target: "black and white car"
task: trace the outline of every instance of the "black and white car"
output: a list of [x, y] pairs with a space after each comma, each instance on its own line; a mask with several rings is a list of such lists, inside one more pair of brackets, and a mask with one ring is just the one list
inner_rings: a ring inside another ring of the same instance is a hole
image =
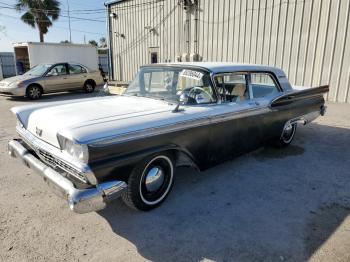
[[83, 213], [103, 209], [109, 201], [121, 196], [128, 205], [140, 210], [151, 210], [163, 202], [171, 190], [177, 166], [190, 166], [203, 170], [241, 154], [255, 149], [267, 143], [273, 143], [282, 147], [290, 145], [298, 124], [306, 124], [325, 113], [323, 93], [328, 92], [328, 86], [295, 89], [290, 84], [284, 72], [280, 69], [268, 66], [224, 63], [176, 63], [143, 66], [123, 96], [110, 96], [16, 107], [11, 110], [18, 118], [17, 132], [20, 137], [9, 142], [9, 152], [11, 156], [21, 158], [27, 166], [39, 173], [49, 185], [55, 188], [55, 192], [67, 200], [71, 209], [79, 213]]

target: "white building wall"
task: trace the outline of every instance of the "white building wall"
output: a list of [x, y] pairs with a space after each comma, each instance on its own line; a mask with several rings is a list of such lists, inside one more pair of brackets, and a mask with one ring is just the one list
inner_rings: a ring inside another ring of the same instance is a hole
[[[150, 47], [159, 48], [159, 62], [174, 62], [179, 55], [186, 53], [188, 44], [190, 53], [198, 53], [206, 61], [226, 61], [265, 64], [281, 67], [287, 74], [292, 84], [299, 85], [314, 86], [326, 84], [330, 84], [330, 91], [327, 97], [329, 101], [350, 102], [350, 0], [215, 0], [198, 0], [198, 11], [196, 17], [196, 10], [192, 11], [190, 17], [190, 29], [188, 34], [187, 27], [186, 14], [183, 1], [173, 0], [127, 0], [110, 4], [109, 12], [118, 14], [118, 19], [110, 18], [110, 28], [113, 72], [115, 80], [131, 81], [139, 66], [150, 63]], [[149, 31], [152, 27], [157, 31]], [[119, 35], [124, 34], [124, 38]]]

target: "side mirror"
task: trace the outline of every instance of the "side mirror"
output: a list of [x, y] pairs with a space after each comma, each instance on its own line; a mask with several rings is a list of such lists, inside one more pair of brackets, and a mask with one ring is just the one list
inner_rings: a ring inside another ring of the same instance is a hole
[[183, 105], [188, 103], [189, 98], [188, 96], [188, 92], [187, 92], [183, 90], [181, 91], [180, 91], [176, 94], [179, 95], [179, 103]]
[[182, 91], [178, 91], [177, 94], [179, 97], [178, 102], [176, 106], [172, 112], [175, 113], [181, 111], [185, 110], [184, 109], [180, 109], [180, 105], [184, 105], [188, 103], [188, 92], [184, 91], [183, 89]]
[[46, 77], [58, 76], [59, 75], [55, 72], [50, 73], [52, 72], [50, 72], [46, 74]]

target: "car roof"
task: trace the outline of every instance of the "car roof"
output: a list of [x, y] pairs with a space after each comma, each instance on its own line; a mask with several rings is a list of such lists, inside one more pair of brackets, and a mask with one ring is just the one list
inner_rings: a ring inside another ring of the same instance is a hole
[[236, 71], [258, 71], [256, 72], [263, 71], [272, 72], [278, 76], [285, 76], [284, 72], [282, 69], [275, 67], [266, 65], [250, 64], [243, 64], [228, 62], [177, 62], [175, 63], [164, 63], [148, 65], [146, 66], [181, 66], [198, 68], [207, 70], [214, 73], [222, 73]]

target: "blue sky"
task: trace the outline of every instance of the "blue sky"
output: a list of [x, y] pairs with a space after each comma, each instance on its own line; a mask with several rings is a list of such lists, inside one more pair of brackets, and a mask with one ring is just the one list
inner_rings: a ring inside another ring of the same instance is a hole
[[[86, 42], [93, 39], [97, 41], [103, 36], [105, 36], [106, 28], [104, 8], [104, 4], [105, 0], [69, 0], [72, 20], [71, 18], [72, 38], [72, 43], [84, 43], [84, 34], [85, 36]], [[16, 0], [0, 0], [0, 52], [9, 51], [13, 51], [12, 44], [14, 42], [25, 42], [30, 41], [35, 42], [39, 42], [39, 34], [37, 29], [33, 29], [19, 19], [22, 13], [20, 13], [10, 8], [3, 8], [7, 6], [13, 6], [16, 2]], [[45, 36], [45, 42], [59, 42], [63, 40], [69, 40], [69, 36], [67, 12], [67, 0], [60, 0], [62, 13], [61, 14], [65, 17], [61, 17], [56, 21], [54, 22], [53, 26], [49, 28], [49, 32]], [[95, 21], [80, 20], [82, 19], [88, 19], [99, 20]]]

